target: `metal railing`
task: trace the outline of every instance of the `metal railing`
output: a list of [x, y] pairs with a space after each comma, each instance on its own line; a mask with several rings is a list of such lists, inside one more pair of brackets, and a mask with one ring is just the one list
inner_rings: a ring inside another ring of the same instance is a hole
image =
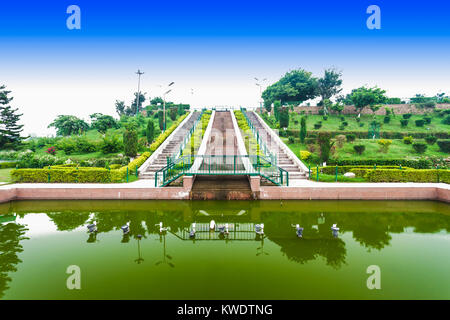
[[276, 164], [276, 155], [270, 151], [270, 150], [267, 146], [266, 142], [261, 139], [258, 129], [254, 126], [253, 122], [249, 119], [247, 115], [247, 111], [245, 109], [241, 108], [240, 110], [244, 116], [247, 122], [247, 123], [253, 134], [255, 139], [259, 146], [259, 149], [263, 154], [271, 159], [273, 164]]
[[167, 164], [169, 164], [182, 155], [183, 151], [188, 143], [189, 143], [192, 136], [193, 135], [198, 124], [201, 120], [202, 116], [206, 109], [202, 109], [200, 114], [196, 120], [194, 122], [188, 133], [183, 140], [180, 146], [179, 150], [170, 157], [168, 157]]
[[[271, 159], [264, 156], [250, 155], [190, 155], [179, 157], [165, 167], [155, 172], [155, 187], [160, 187], [165, 186], [182, 176], [187, 175], [240, 175], [261, 176], [275, 184], [289, 186], [289, 173], [285, 170], [277, 166], [273, 165]], [[193, 170], [192, 165], [198, 158], [202, 164]], [[251, 166], [244, 166], [245, 161], [249, 162]]]

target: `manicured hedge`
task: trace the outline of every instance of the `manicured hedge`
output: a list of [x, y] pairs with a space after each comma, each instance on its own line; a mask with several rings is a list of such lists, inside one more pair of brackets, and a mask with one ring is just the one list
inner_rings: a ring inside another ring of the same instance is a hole
[[166, 139], [178, 126], [187, 116], [189, 114], [187, 113], [183, 115], [170, 126], [167, 130], [160, 134], [150, 146], [150, 150], [152, 153], [157, 150], [157, 149]]
[[47, 169], [18, 169], [12, 170], [11, 175], [13, 181], [20, 183], [28, 182], [29, 183], [47, 183], [49, 180], [53, 183], [103, 183], [110, 182], [111, 175], [109, 170], [102, 168], [53, 168]]
[[0, 162], [0, 169], [13, 168], [17, 167], [16, 166], [16, 163], [14, 162]]
[[124, 180], [126, 177], [127, 171], [127, 167], [128, 169], [129, 174], [133, 174], [136, 170], [136, 168], [138, 168], [150, 157], [151, 153], [149, 152], [144, 152], [142, 155], [132, 161], [126, 166], [124, 166], [119, 169], [111, 170], [111, 181], [114, 182], [120, 182]]
[[20, 183], [46, 183], [50, 180], [51, 183], [98, 183], [121, 182], [126, 178], [127, 166], [130, 174], [134, 174], [136, 167], [140, 167], [147, 159], [150, 155], [150, 152], [144, 152], [142, 155], [131, 162], [126, 166], [117, 169], [109, 170], [104, 168], [74, 167], [73, 164], [53, 166], [49, 168], [37, 169], [18, 169], [12, 170], [11, 175], [13, 181]]
[[368, 170], [364, 178], [371, 182], [421, 182], [432, 183], [439, 182], [450, 183], [450, 170], [440, 170], [434, 169], [414, 170], [413, 169], [407, 170], [379, 169], [374, 170]]
[[424, 159], [416, 160], [394, 159], [388, 159], [382, 160], [378, 159], [372, 160], [374, 159], [356, 160], [340, 160], [330, 159], [327, 164], [331, 166], [337, 165], [342, 166], [347, 166], [358, 167], [367, 165], [368, 166], [372, 166], [376, 164], [377, 167], [382, 166], [397, 166], [408, 167], [416, 169], [429, 169], [432, 165], [431, 161]]
[[[356, 168], [347, 166], [345, 167], [338, 167], [338, 174], [342, 174], [346, 172], [352, 172], [356, 175], [354, 176], [363, 178], [369, 182], [411, 182], [432, 183], [441, 182], [449, 184], [450, 182], [450, 170], [444, 169], [419, 169], [403, 168], [400, 170], [397, 168], [390, 168], [389, 166], [383, 167], [377, 167], [377, 169], [360, 167]], [[335, 174], [335, 167], [330, 166], [328, 167], [323, 167], [319, 168], [320, 173], [331, 175]], [[316, 168], [311, 168], [311, 175], [314, 179], [316, 175]]]
[[[338, 166], [338, 174], [342, 175], [343, 174], [347, 172], [353, 172], [358, 177], [363, 177], [368, 170], [370, 170], [374, 169], [374, 166]], [[336, 166], [328, 166], [326, 167], [319, 167], [319, 172], [325, 174], [333, 175], [336, 171]], [[380, 169], [395, 169], [400, 170], [400, 166], [378, 166], [375, 168]], [[311, 171], [315, 173], [317, 169], [315, 168], [317, 167], [311, 167]], [[403, 167], [402, 166], [402, 170], [405, 169], [411, 169], [413, 168]]]
[[[386, 139], [403, 139], [404, 136], [411, 136], [416, 139], [423, 139], [427, 136], [431, 134], [435, 136], [439, 139], [450, 139], [450, 132], [408, 132], [406, 128], [404, 131], [380, 131], [380, 137]], [[354, 134], [357, 138], [362, 139], [367, 139], [368, 135], [367, 131], [328, 131], [332, 137], [343, 134], [344, 135], [350, 134]], [[319, 132], [324, 132], [322, 129], [321, 131], [315, 130], [310, 130], [306, 133], [308, 138], [317, 138]], [[299, 136], [299, 129], [286, 129], [287, 135]]]

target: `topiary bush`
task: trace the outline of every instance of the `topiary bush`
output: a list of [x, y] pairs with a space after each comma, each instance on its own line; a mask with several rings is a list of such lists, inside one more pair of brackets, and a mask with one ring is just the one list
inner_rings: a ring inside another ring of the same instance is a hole
[[433, 118], [429, 116], [425, 116], [424, 119], [424, 120], [426, 124], [430, 124], [432, 119]]
[[417, 153], [422, 154], [426, 151], [427, 147], [428, 146], [424, 143], [414, 143], [413, 146], [414, 149]]
[[407, 113], [402, 115], [403, 119], [409, 119], [413, 116], [412, 115], [411, 113]]
[[380, 151], [384, 153], [387, 153], [389, 149], [389, 147], [392, 143], [392, 140], [386, 139], [381, 139], [376, 142], [380, 145]]
[[401, 127], [407, 127], [409, 121], [406, 119], [401, 119], [400, 122], [401, 123]]
[[437, 137], [431, 135], [426, 137], [425, 136], [425, 141], [430, 145], [432, 145], [436, 143], [437, 139]]
[[439, 147], [441, 152], [450, 153], [450, 139], [445, 139], [447, 140], [438, 140], [437, 143]]
[[450, 115], [449, 115], [445, 117], [442, 121], [443, 124], [450, 125]]
[[383, 118], [383, 122], [386, 124], [388, 124], [390, 122], [391, 118], [389, 115], [387, 115]]
[[414, 139], [412, 136], [405, 136], [407, 137], [403, 137], [403, 143], [409, 145], [413, 143]]
[[365, 145], [354, 145], [353, 148], [357, 154], [361, 155], [365, 150]]
[[356, 137], [356, 135], [354, 134], [347, 134], [346, 136], [347, 142], [351, 142], [350, 143], [354, 141], [355, 141]]
[[320, 123], [316, 123], [315, 122], [314, 127], [316, 130], [321, 128], [322, 126], [322, 124]]
[[415, 125], [418, 127], [423, 127], [425, 123], [425, 120], [421, 119], [417, 119], [419, 120], [415, 120]]

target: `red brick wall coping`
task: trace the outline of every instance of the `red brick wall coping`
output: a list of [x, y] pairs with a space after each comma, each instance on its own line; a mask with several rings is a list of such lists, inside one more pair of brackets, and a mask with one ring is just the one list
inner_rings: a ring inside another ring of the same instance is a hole
[[[450, 203], [450, 186], [446, 184], [402, 183], [342, 183], [338, 184], [330, 183], [318, 183], [313, 185], [293, 187], [261, 186], [258, 193], [258, 198], [262, 200], [294, 199], [303, 200], [404, 200], [437, 200]], [[189, 199], [190, 187], [188, 183], [185, 187], [175, 187], [157, 188], [122, 186], [121, 185], [109, 186], [90, 185], [38, 184], [17, 184], [0, 187], [0, 203], [15, 200], [89, 200], [140, 199], [185, 200]]]

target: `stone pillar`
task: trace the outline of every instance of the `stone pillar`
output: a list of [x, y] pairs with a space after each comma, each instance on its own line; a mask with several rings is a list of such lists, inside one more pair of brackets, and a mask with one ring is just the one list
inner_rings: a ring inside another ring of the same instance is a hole
[[260, 191], [260, 180], [261, 180], [260, 176], [249, 176], [251, 191], [252, 189], [253, 198], [256, 199], [254, 200], [259, 199]]
[[183, 187], [186, 192], [190, 192], [192, 188], [194, 180], [194, 176], [183, 176]]

